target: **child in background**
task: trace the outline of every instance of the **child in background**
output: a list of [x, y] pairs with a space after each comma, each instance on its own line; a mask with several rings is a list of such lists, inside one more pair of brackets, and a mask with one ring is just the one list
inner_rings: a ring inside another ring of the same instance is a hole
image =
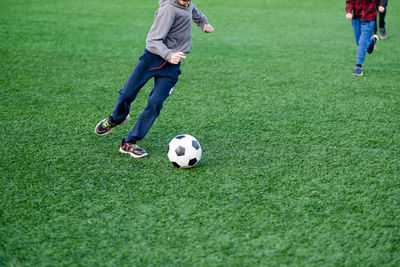
[[377, 25], [379, 25], [379, 34], [381, 39], [385, 39], [387, 38], [387, 34], [385, 24], [385, 20], [387, 9], [388, 0], [381, 0], [381, 5], [385, 8], [384, 12], [381, 13], [380, 11], [379, 16], [379, 22], [378, 24], [376, 19], [374, 33], [375, 35], [377, 32]]
[[356, 65], [354, 69], [353, 74], [359, 76], [363, 75], [362, 66], [367, 53], [371, 54], [374, 50], [379, 38], [377, 35], [372, 35], [375, 26], [375, 22], [377, 15], [377, 6], [380, 13], [384, 12], [385, 8], [381, 4], [381, 0], [346, 0], [346, 19], [352, 19], [352, 23], [355, 41], [358, 46], [357, 53], [357, 58]]

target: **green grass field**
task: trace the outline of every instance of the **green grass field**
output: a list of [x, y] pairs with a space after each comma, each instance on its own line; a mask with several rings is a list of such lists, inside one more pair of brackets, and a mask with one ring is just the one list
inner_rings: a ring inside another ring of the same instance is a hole
[[[364, 77], [351, 76], [356, 57], [356, 50], [350, 21], [345, 20], [345, 1], [197, 0], [196, 4], [208, 17], [215, 30], [214, 34], [205, 34], [197, 27], [193, 28], [192, 51], [183, 63], [180, 81], [174, 92], [167, 100], [159, 117], [141, 144], [149, 153], [148, 158], [134, 159], [118, 152], [120, 139], [125, 136], [144, 107], [152, 86], [151, 82], [145, 86], [132, 106], [131, 123], [119, 127], [110, 135], [101, 137], [94, 134], [95, 125], [112, 111], [118, 94], [143, 51], [158, 1], [124, 0], [49, 1], [39, 0], [0, 0], [0, 110], [1, 114], [0, 203], [0, 266], [365, 266], [400, 266], [400, 2], [390, 0], [387, 15], [388, 39], [379, 41], [375, 52], [367, 57], [363, 65]], [[166, 153], [169, 140], [181, 133], [191, 134], [199, 140], [203, 149], [203, 158], [195, 168], [188, 170], [175, 169], [169, 162]]]

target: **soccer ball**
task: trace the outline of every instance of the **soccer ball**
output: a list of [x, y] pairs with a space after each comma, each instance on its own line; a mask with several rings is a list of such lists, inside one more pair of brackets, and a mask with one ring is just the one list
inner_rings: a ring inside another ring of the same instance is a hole
[[180, 168], [191, 168], [195, 166], [201, 159], [202, 151], [201, 147], [197, 139], [190, 135], [186, 134], [182, 134], [175, 137], [170, 141], [167, 154], [170, 161], [175, 167]]

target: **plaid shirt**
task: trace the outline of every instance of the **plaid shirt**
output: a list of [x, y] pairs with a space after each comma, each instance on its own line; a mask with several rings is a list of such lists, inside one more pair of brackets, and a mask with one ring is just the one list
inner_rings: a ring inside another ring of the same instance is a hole
[[381, 4], [382, 0], [346, 0], [346, 13], [352, 13], [354, 17], [361, 17], [362, 22], [363, 21], [371, 21], [376, 19], [377, 13], [377, 7], [381, 6]]

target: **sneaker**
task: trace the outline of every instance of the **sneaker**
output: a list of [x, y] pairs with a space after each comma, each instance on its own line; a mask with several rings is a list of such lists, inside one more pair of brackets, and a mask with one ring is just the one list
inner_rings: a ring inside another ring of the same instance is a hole
[[363, 74], [362, 68], [357, 66], [354, 68], [353, 75], [358, 76], [362, 76]]
[[148, 155], [146, 151], [139, 146], [136, 142], [134, 143], [130, 143], [125, 141], [125, 139], [124, 137], [121, 141], [121, 143], [119, 151], [122, 153], [129, 154], [133, 157], [135, 158], [139, 158], [144, 157]]
[[380, 28], [379, 31], [381, 40], [382, 39], [386, 39], [387, 37], [386, 29], [384, 28]]
[[95, 129], [95, 133], [102, 136], [105, 135], [106, 135], [112, 132], [116, 126], [126, 124], [129, 120], [130, 118], [129, 113], [128, 115], [123, 122], [119, 123], [114, 123], [111, 115], [108, 117], [102, 120], [96, 125]]
[[378, 35], [374, 34], [371, 39], [372, 40], [370, 45], [367, 51], [370, 54], [374, 51], [377, 43], [379, 39]]

